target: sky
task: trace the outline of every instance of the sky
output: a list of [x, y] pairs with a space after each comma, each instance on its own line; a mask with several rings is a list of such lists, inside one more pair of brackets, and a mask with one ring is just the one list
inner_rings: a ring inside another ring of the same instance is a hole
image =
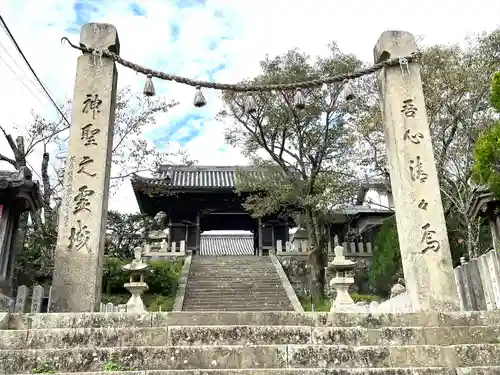
[[[233, 83], [259, 74], [259, 63], [267, 55], [273, 57], [296, 47], [312, 56], [326, 55], [328, 42], [336, 41], [343, 52], [354, 54], [371, 64], [373, 47], [383, 30], [405, 30], [423, 38], [423, 44], [462, 42], [467, 35], [495, 29], [500, 21], [500, 0], [453, 1], [449, 0], [421, 0], [417, 2], [398, 0], [371, 1], [365, 0], [339, 2], [328, 0], [125, 0], [1, 0], [0, 13], [35, 71], [59, 105], [72, 98], [77, 57], [81, 53], [60, 42], [64, 35], [77, 44], [81, 26], [88, 22], [103, 22], [112, 24], [117, 28], [121, 46], [120, 56], [137, 63], [154, 69], [192, 78], [221, 82]], [[224, 130], [229, 124], [216, 121], [215, 116], [222, 107], [219, 92], [204, 90], [208, 103], [202, 110], [192, 107], [194, 89], [176, 83], [154, 80], [157, 94], [168, 100], [175, 100], [181, 103], [166, 115], [158, 118], [155, 125], [146, 127], [143, 135], [148, 141], [165, 151], [183, 149], [201, 165], [240, 165], [248, 163], [239, 150], [224, 144]], [[57, 119], [57, 111], [41, 90], [4, 31], [0, 27], [0, 125], [14, 136], [22, 135], [34, 112], [48, 119]], [[109, 208], [125, 212], [137, 212], [138, 208], [129, 181], [124, 181], [110, 196]], [[141, 93], [145, 77], [119, 65], [118, 88], [129, 86]], [[39, 179], [39, 161], [43, 150], [35, 150], [28, 160], [34, 169], [34, 177]], [[0, 135], [0, 152], [10, 155], [5, 139]], [[0, 162], [0, 170], [9, 168]]]

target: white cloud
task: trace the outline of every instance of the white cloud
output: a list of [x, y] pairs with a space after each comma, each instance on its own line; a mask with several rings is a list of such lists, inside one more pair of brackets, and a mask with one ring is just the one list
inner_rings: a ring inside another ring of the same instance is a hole
[[[225, 68], [213, 74], [213, 79], [224, 82], [234, 82], [259, 73], [259, 62], [267, 54], [274, 56], [296, 46], [314, 56], [324, 53], [329, 42], [335, 39], [343, 51], [353, 53], [367, 61], [372, 61], [372, 49], [379, 35], [386, 29], [403, 29], [424, 37], [426, 43], [458, 42], [471, 32], [490, 31], [498, 26], [499, 0], [478, 0], [474, 2], [433, 1], [423, 0], [416, 4], [398, 0], [343, 2], [320, 0], [274, 0], [215, 0], [199, 1], [199, 6], [178, 9], [173, 1], [149, 0], [135, 1], [146, 11], [147, 17], [134, 16], [130, 10], [131, 1], [87, 1], [97, 8], [90, 21], [113, 23], [117, 28], [120, 36], [122, 56], [137, 63], [173, 73], [200, 79], [210, 79], [208, 72], [224, 64]], [[67, 35], [76, 43], [79, 35], [64, 30], [74, 24], [76, 17], [73, 7], [76, 1], [60, 0], [9, 0], [0, 4], [0, 11], [35, 70], [53, 94], [58, 104], [72, 97], [76, 62], [79, 52], [60, 44], [60, 37]], [[206, 165], [244, 164], [245, 159], [238, 150], [224, 145], [225, 125], [214, 120], [214, 115], [222, 108], [218, 93], [204, 90], [209, 105], [200, 111], [192, 107], [194, 89], [174, 83], [155, 81], [156, 89], [168, 99], [175, 99], [181, 103], [167, 115], [159, 118], [156, 125], [145, 130], [167, 131], [175, 122], [189, 114], [200, 114], [204, 121], [194, 120], [173, 137], [172, 150], [181, 146], [177, 142], [194, 128], [199, 129], [199, 135], [185, 146], [193, 158]], [[0, 29], [0, 44], [7, 49], [13, 60], [0, 48], [0, 97], [2, 104], [0, 124], [17, 136], [18, 132], [12, 126], [29, 124], [31, 110], [50, 118], [57, 117], [54, 109], [35, 84], [29, 82], [32, 77], [6, 35]], [[134, 212], [137, 207], [129, 184], [125, 183], [111, 198], [110, 208]], [[144, 77], [120, 66], [119, 73], [119, 86], [131, 85], [134, 90], [142, 91]], [[41, 150], [37, 150], [29, 160], [34, 167], [38, 167]], [[178, 38], [174, 39], [170, 29], [176, 26], [179, 32]], [[9, 148], [4, 141], [0, 139], [0, 153]], [[20, 80], [5, 66], [6, 61], [17, 74]], [[21, 81], [31, 89], [26, 89]]]

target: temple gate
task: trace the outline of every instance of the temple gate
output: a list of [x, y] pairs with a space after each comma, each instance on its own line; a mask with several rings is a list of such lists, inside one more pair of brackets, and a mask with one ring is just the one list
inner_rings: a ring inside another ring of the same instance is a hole
[[[263, 176], [264, 171], [249, 167], [221, 166], [176, 166], [162, 165], [159, 170], [156, 177], [141, 177], [137, 176], [131, 181], [141, 212], [150, 216], [154, 216], [159, 212], [166, 212], [168, 223], [168, 249], [174, 243], [185, 241], [187, 250], [204, 255], [212, 255], [202, 248], [201, 234], [206, 231], [218, 230], [249, 231], [253, 233], [253, 255], [265, 254], [275, 246], [277, 240], [288, 241], [288, 226], [293, 225], [291, 219], [281, 218], [276, 215], [260, 218], [254, 218], [242, 207], [246, 194], [240, 194], [236, 193], [237, 169], [242, 169], [242, 173], [250, 173], [256, 176]], [[225, 255], [232, 255], [229, 251]]]

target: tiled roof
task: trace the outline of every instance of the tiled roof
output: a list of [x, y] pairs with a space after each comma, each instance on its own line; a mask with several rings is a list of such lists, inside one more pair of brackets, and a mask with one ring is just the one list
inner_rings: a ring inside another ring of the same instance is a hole
[[136, 179], [158, 185], [168, 185], [172, 187], [193, 188], [233, 188], [236, 186], [237, 174], [237, 170], [249, 174], [253, 177], [262, 178], [264, 174], [264, 169], [260, 168], [244, 166], [189, 166], [161, 165], [159, 171], [158, 176], [153, 178], [138, 177]]
[[254, 255], [254, 238], [252, 234], [244, 235], [228, 235], [202, 234], [200, 244], [200, 255]]

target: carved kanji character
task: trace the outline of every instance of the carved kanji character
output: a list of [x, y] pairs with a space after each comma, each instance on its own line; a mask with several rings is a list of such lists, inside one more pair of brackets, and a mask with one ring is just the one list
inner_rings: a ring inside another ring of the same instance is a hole
[[91, 203], [89, 199], [94, 193], [94, 191], [90, 189], [85, 185], [84, 185], [79, 188], [79, 193], [76, 195], [74, 199], [75, 205], [73, 212], [75, 214], [83, 210], [85, 210], [89, 212], [91, 212], [90, 205], [91, 207]]
[[416, 106], [413, 104], [413, 100], [412, 99], [408, 99], [403, 101], [403, 104], [401, 112], [407, 117], [410, 118], [414, 118], [418, 110]]
[[428, 176], [428, 174], [423, 171], [423, 164], [419, 156], [418, 157], [417, 155], [416, 160], [410, 160], [409, 166], [410, 172], [410, 176], [412, 180], [413, 181], [417, 181], [417, 180], [423, 183], [427, 180]]
[[79, 164], [79, 168], [77, 171], [77, 173], [84, 173], [92, 177], [96, 176], [96, 173], [90, 173], [87, 171], [86, 170], [85, 165], [89, 163], [93, 163], [95, 161], [88, 156], [83, 156], [82, 159]]
[[416, 144], [420, 144], [420, 139], [422, 139], [424, 138], [423, 134], [419, 132], [415, 133], [411, 133], [409, 128], [404, 134], [403, 139], [404, 140], [410, 140], [412, 143]]
[[87, 113], [92, 112], [92, 119], [96, 119], [95, 118], [96, 113], [100, 113], [100, 105], [102, 104], [102, 100], [98, 98], [98, 94], [88, 94], [87, 93], [86, 98], [83, 102], [84, 107], [83, 108], [82, 113]]
[[69, 240], [70, 242], [68, 246], [68, 250], [72, 250], [74, 248], [78, 250], [85, 246], [90, 254], [91, 251], [90, 247], [88, 243], [90, 237], [90, 232], [86, 224], [82, 224], [81, 220], [77, 220], [77, 226], [71, 228]]
[[95, 137], [100, 131], [100, 129], [92, 129], [93, 125], [91, 124], [87, 124], [81, 128], [81, 139], [85, 142], [84, 145], [86, 146], [93, 145], [97, 145], [97, 143]]
[[421, 243], [425, 243], [426, 247], [420, 251], [423, 253], [425, 253], [430, 250], [437, 252], [440, 248], [440, 243], [434, 237], [435, 233], [436, 233], [431, 227], [429, 223], [427, 223], [422, 226], [423, 232]]

